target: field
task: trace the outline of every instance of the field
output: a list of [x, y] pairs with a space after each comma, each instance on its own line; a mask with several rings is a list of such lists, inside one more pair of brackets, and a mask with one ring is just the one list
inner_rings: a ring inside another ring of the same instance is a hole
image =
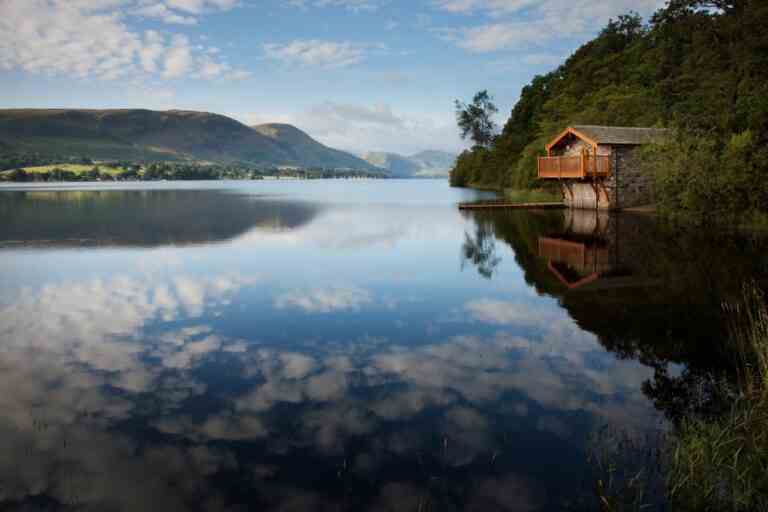
[[121, 167], [111, 167], [95, 164], [55, 164], [43, 166], [27, 167], [23, 168], [23, 170], [28, 173], [43, 173], [50, 172], [55, 169], [59, 169], [72, 172], [78, 175], [91, 170], [95, 167], [99, 168], [100, 173], [115, 176], [125, 173], [127, 170]]

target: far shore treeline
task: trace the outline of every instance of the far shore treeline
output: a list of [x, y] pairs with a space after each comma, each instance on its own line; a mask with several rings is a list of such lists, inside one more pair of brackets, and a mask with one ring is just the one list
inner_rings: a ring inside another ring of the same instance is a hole
[[126, 161], [95, 162], [87, 158], [73, 159], [14, 155], [9, 157], [0, 157], [0, 182], [51, 182], [74, 181], [147, 181], [170, 180], [220, 180], [224, 179], [245, 180], [256, 180], [272, 178], [317, 179], [342, 178], [387, 178], [386, 173], [363, 170], [341, 169], [277, 167], [260, 167], [236, 164], [213, 164], [170, 162], [137, 163]]
[[546, 142], [569, 125], [584, 124], [673, 128], [677, 134], [666, 146], [644, 149], [644, 169], [654, 176], [656, 202], [660, 212], [668, 218], [681, 220], [743, 222], [765, 221], [768, 210], [768, 29], [768, 3], [764, 0], [672, 0], [646, 22], [632, 12], [610, 22], [595, 39], [582, 46], [557, 69], [545, 75], [536, 77], [523, 89], [501, 133], [487, 141], [477, 141], [474, 147], [461, 154], [451, 174], [452, 185], [499, 189], [530, 189], [540, 186], [536, 179], [536, 157], [543, 155]]

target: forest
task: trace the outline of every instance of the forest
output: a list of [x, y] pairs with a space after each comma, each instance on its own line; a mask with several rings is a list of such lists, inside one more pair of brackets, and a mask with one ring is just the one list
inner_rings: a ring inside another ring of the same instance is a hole
[[596, 38], [580, 47], [560, 67], [545, 75], [536, 77], [524, 88], [501, 132], [461, 154], [451, 175], [451, 185], [498, 189], [537, 189], [536, 158], [543, 154], [546, 142], [568, 125], [585, 124], [620, 126], [668, 127], [675, 130], [675, 138], [664, 145], [644, 149], [644, 170], [653, 175], [655, 199], [659, 212], [669, 219], [691, 220], [700, 223], [723, 221], [743, 223], [765, 220], [768, 209], [768, 184], [764, 178], [768, 165], [768, 71], [768, 3], [763, 0], [672, 0], [647, 21], [631, 12], [609, 22]]

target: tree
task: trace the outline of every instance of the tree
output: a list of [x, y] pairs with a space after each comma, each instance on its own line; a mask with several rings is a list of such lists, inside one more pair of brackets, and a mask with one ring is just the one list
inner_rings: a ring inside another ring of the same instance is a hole
[[487, 90], [482, 90], [475, 95], [471, 104], [467, 104], [458, 100], [455, 101], [456, 115], [458, 125], [461, 131], [461, 136], [464, 140], [469, 136], [475, 145], [488, 148], [493, 141], [495, 136], [496, 126], [492, 117], [498, 110]]

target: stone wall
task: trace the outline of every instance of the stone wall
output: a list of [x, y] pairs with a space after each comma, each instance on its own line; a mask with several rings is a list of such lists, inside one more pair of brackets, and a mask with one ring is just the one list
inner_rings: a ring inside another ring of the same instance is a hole
[[653, 178], [643, 173], [640, 167], [639, 146], [599, 146], [598, 155], [610, 155], [612, 171], [611, 176], [603, 182], [604, 187], [598, 187], [598, 194], [590, 181], [581, 182], [570, 180], [563, 190], [564, 201], [566, 205], [572, 208], [605, 209], [620, 209], [647, 205], [653, 202]]
[[653, 202], [653, 195], [652, 191], [653, 183], [652, 177], [643, 173], [640, 166], [639, 146], [614, 146], [611, 155], [612, 175], [606, 182], [606, 188], [608, 189], [611, 200], [611, 208], [619, 209], [646, 205]]

